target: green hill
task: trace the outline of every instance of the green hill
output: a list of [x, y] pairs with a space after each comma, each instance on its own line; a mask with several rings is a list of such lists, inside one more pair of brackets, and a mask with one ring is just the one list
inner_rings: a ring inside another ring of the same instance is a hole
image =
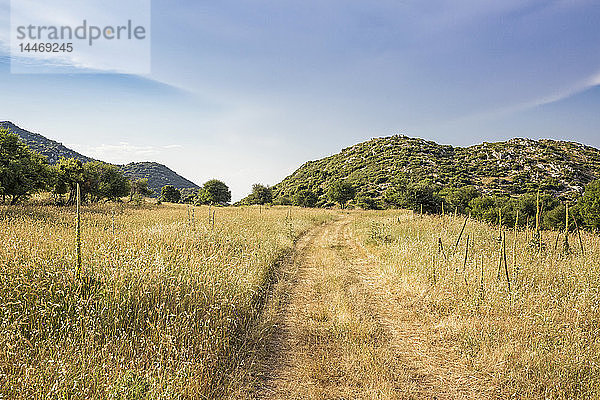
[[155, 191], [158, 194], [163, 186], [170, 185], [180, 189], [191, 190], [199, 189], [199, 186], [185, 178], [179, 175], [166, 166], [155, 162], [135, 162], [120, 166], [120, 167], [125, 175], [131, 178], [148, 178], [149, 187]]
[[337, 180], [350, 180], [360, 191], [369, 192], [376, 198], [396, 182], [404, 180], [415, 181], [425, 180], [443, 186], [459, 187], [472, 184], [484, 193], [507, 194], [515, 195], [535, 190], [539, 187], [560, 197], [565, 197], [582, 192], [585, 184], [600, 177], [600, 150], [577, 143], [551, 140], [534, 140], [518, 138], [503, 142], [481, 144], [464, 148], [438, 144], [434, 142], [403, 136], [394, 136], [374, 139], [344, 149], [339, 153], [319, 160], [307, 162], [292, 174], [273, 187], [275, 200], [285, 197], [292, 198], [297, 191], [307, 189], [318, 195], [321, 203], [325, 202], [327, 189], [331, 183]]
[[64, 146], [63, 144], [47, 138], [37, 133], [33, 133], [23, 129], [8, 121], [0, 122], [0, 128], [5, 128], [18, 135], [25, 144], [31, 149], [47, 157], [48, 162], [51, 164], [57, 163], [62, 157], [67, 158], [75, 158], [85, 162], [95, 161], [94, 159], [83, 155]]
[[[147, 178], [149, 187], [158, 195], [162, 187], [166, 185], [172, 185], [178, 189], [194, 190], [199, 188], [199, 186], [178, 174], [166, 166], [162, 164], [154, 162], [136, 162], [124, 165], [116, 165], [122, 170], [124, 174], [130, 178]], [[31, 149], [47, 157], [49, 164], [56, 164], [62, 157], [67, 158], [75, 158], [85, 162], [95, 161], [94, 159], [81, 154], [64, 146], [63, 144], [47, 138], [37, 133], [33, 133], [23, 129], [8, 121], [0, 122], [0, 127], [6, 128], [13, 133], [17, 134]]]

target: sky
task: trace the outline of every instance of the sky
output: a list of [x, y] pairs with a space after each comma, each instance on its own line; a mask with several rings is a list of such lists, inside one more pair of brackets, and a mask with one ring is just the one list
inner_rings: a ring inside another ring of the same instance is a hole
[[573, 140], [600, 148], [600, 1], [457, 0], [447, 1], [278, 0], [151, 1], [151, 73], [137, 74], [94, 73], [11, 74], [9, 49], [10, 1], [0, 0], [0, 118], [58, 141], [82, 153], [109, 162], [158, 161], [198, 184], [215, 177], [229, 184], [235, 201], [249, 193], [253, 183], [275, 184], [307, 161], [317, 159], [371, 138], [400, 134], [461, 146], [520, 137]]

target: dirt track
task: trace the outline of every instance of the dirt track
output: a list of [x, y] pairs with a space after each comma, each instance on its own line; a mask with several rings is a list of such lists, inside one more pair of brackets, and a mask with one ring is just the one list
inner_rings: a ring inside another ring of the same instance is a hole
[[465, 366], [457, 362], [451, 350], [431, 338], [435, 336], [435, 327], [415, 317], [417, 298], [410, 292], [388, 287], [377, 262], [352, 236], [350, 216], [345, 216], [335, 222], [321, 226], [308, 233], [297, 243], [295, 259], [286, 266], [288, 276], [292, 277], [287, 284], [285, 300], [280, 306], [279, 324], [262, 366], [263, 384], [258, 398], [273, 399], [456, 399], [491, 398], [494, 394], [482, 390], [485, 385]]

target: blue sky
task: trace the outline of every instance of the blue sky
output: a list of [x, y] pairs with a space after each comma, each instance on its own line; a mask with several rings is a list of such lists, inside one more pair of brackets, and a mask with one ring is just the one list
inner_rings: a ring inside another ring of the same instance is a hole
[[199, 184], [215, 176], [230, 184], [235, 200], [245, 195], [256, 181], [273, 185], [308, 160], [328, 155], [363, 140], [400, 133], [456, 145], [467, 145], [516, 137], [545, 138], [573, 140], [600, 147], [600, 3], [596, 1], [350, 1], [169, 1], [152, 1], [152, 73], [144, 76], [105, 74], [55, 74], [23, 75], [11, 74], [7, 44], [10, 3], [1, 0], [0, 73], [0, 117], [59, 141], [89, 155], [117, 163], [147, 160], [162, 162]]

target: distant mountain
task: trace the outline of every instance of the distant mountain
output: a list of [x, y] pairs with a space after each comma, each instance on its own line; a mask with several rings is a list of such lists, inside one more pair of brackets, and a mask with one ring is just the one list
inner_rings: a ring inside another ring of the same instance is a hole
[[58, 162], [61, 157], [68, 158], [75, 158], [85, 162], [96, 161], [89, 157], [85, 156], [66, 147], [61, 143], [54, 141], [36, 133], [33, 133], [23, 129], [8, 121], [0, 122], [0, 127], [5, 128], [18, 135], [27, 145], [31, 149], [47, 157], [49, 163], [54, 164]]
[[[131, 178], [147, 178], [150, 188], [154, 191], [156, 195], [160, 194], [161, 188], [166, 185], [172, 185], [180, 189], [191, 190], [199, 189], [199, 186], [187, 179], [179, 175], [165, 165], [154, 162], [136, 162], [125, 165], [117, 165], [123, 172], [127, 176]], [[16, 134], [27, 144], [29, 148], [47, 157], [49, 163], [54, 164], [58, 162], [61, 157], [68, 158], [75, 158], [85, 162], [95, 161], [95, 159], [88, 157], [66, 147], [61, 143], [49, 139], [37, 133], [33, 133], [23, 129], [8, 121], [0, 122], [0, 127], [5, 128]]]
[[274, 198], [291, 197], [299, 190], [306, 189], [313, 191], [324, 202], [329, 185], [336, 180], [348, 180], [361, 190], [380, 195], [396, 181], [406, 179], [415, 181], [426, 180], [444, 186], [459, 186], [472, 185], [486, 193], [507, 194], [514, 195], [542, 188], [560, 197], [566, 197], [582, 192], [585, 185], [591, 181], [600, 178], [600, 150], [574, 142], [547, 140], [513, 139], [506, 142], [486, 143], [464, 148], [438, 144], [434, 142], [403, 136], [393, 136], [373, 139], [344, 149], [339, 153], [319, 160], [307, 162], [292, 174], [274, 186]]
[[159, 194], [162, 187], [166, 185], [171, 185], [177, 188], [190, 190], [199, 189], [199, 186], [187, 179], [179, 175], [164, 165], [154, 162], [135, 162], [120, 166], [120, 167], [125, 175], [132, 178], [148, 178], [149, 186]]

